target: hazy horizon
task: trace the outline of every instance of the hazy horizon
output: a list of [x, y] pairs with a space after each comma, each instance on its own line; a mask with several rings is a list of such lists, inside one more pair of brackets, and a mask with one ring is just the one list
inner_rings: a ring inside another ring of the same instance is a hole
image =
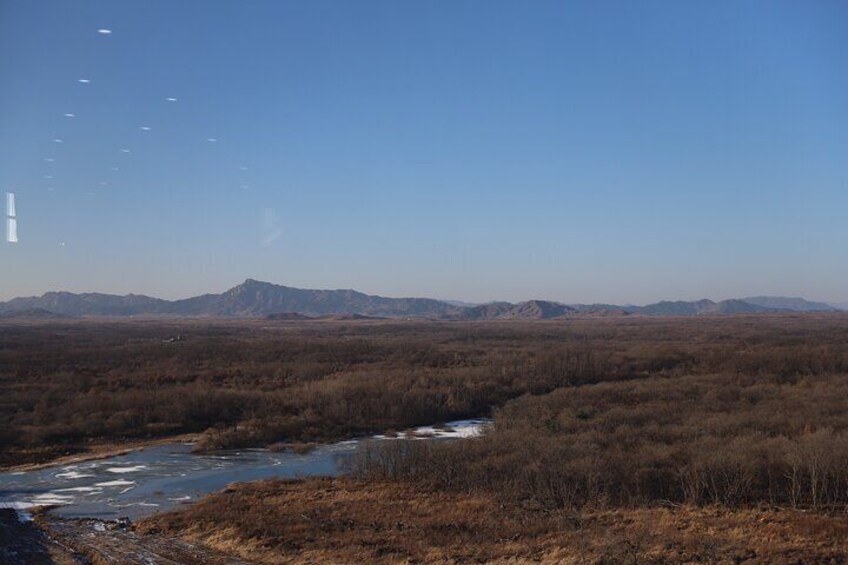
[[[661, 297], [654, 300], [639, 303], [630, 301], [611, 301], [607, 300], [584, 302], [586, 301], [560, 299], [543, 296], [531, 296], [508, 298], [499, 298], [480, 300], [468, 300], [447, 296], [437, 296], [425, 294], [412, 295], [408, 294], [388, 295], [360, 288], [316, 286], [307, 288], [311, 290], [353, 290], [369, 295], [377, 295], [389, 298], [429, 298], [449, 302], [458, 302], [472, 305], [499, 302], [510, 302], [514, 303], [532, 300], [544, 300], [566, 304], [611, 304], [623, 306], [641, 306], [662, 301], [695, 301], [703, 299], [708, 299], [717, 302], [728, 299], [740, 299], [766, 296], [771, 297], [779, 296], [759, 293], [751, 293], [735, 296], [723, 296]], [[47, 292], [95, 293], [122, 295], [141, 295], [173, 301], [190, 298], [204, 294], [220, 294], [249, 280], [286, 287], [306, 289], [307, 287], [292, 285], [277, 281], [249, 278], [220, 289], [211, 289], [191, 295], [173, 296], [163, 296], [142, 292], [111, 292], [96, 290], [82, 290], [54, 289], [29, 295], [20, 295], [13, 298], [40, 296]], [[848, 306], [846, 302], [822, 300], [807, 296], [786, 296], [780, 295], [784, 298], [800, 298], [815, 302], [819, 302], [842, 307]], [[8, 300], [3, 298], [0, 302]]]
[[223, 291], [249, 278], [300, 288], [351, 288], [370, 294], [479, 302], [543, 299], [569, 303], [645, 304], [662, 300], [724, 299], [760, 295], [793, 296], [829, 303], [848, 303], [848, 158], [848, 4], [842, 2], [728, 1], [697, 5], [668, 2], [460, 2], [420, 4], [389, 2], [203, 2], [89, 0], [80, 2], [0, 0], [0, 179], [0, 193], [15, 193], [18, 243], [0, 242], [0, 301], [52, 291], [130, 293], [173, 299]]

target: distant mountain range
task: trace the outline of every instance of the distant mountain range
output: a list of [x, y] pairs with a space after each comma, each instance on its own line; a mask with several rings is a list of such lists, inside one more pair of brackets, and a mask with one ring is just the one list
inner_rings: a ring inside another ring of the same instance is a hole
[[750, 304], [770, 308], [782, 309], [800, 311], [832, 311], [840, 308], [837, 306], [819, 302], [813, 302], [797, 297], [792, 298], [768, 296], [745, 297], [742, 300]]
[[72, 319], [73, 316], [55, 313], [50, 311], [39, 308], [31, 308], [33, 309], [17, 310], [0, 312], [0, 320], [18, 319], [33, 320], [53, 320]]
[[458, 318], [472, 320], [499, 319], [547, 319], [560, 317], [578, 312], [575, 308], [554, 302], [538, 300], [533, 300], [515, 304], [504, 302], [496, 302], [463, 309], [457, 316]]
[[39, 297], [16, 298], [0, 304], [0, 318], [36, 318], [45, 319], [84, 316], [136, 316], [140, 315], [262, 317], [281, 320], [294, 320], [311, 317], [346, 319], [412, 317], [466, 320], [519, 319], [552, 319], [579, 316], [622, 316], [627, 315], [674, 316], [774, 312], [822, 312], [839, 310], [827, 304], [796, 298], [760, 296], [716, 302], [706, 299], [695, 301], [664, 301], [644, 306], [599, 304], [585, 305], [536, 300], [517, 303], [499, 302], [475, 305], [424, 298], [389, 298], [365, 294], [352, 290], [315, 290], [294, 288], [248, 279], [243, 283], [220, 294], [207, 294], [185, 299], [171, 301], [133, 294], [124, 296], [96, 293], [49, 292]]
[[464, 309], [438, 300], [423, 298], [390, 298], [368, 295], [352, 290], [315, 290], [294, 288], [248, 279], [243, 283], [220, 294], [206, 294], [186, 299], [170, 301], [139, 295], [120, 296], [94, 293], [75, 294], [66, 292], [49, 292], [39, 297], [16, 298], [0, 304], [0, 312], [33, 309], [37, 308], [60, 314], [79, 316], [113, 316], [146, 315], [258, 317], [282, 313], [296, 313], [313, 316], [336, 314], [354, 314], [389, 317], [439, 317], [459, 314]]

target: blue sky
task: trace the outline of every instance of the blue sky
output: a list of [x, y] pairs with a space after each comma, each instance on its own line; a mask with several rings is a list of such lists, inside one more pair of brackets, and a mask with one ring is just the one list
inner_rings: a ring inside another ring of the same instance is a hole
[[248, 277], [308, 288], [350, 288], [392, 296], [427, 296], [475, 301], [543, 298], [568, 302], [627, 302], [779, 294], [845, 302], [848, 291], [848, 3], [837, 1], [648, 2], [328, 1], [0, 0], [0, 191], [16, 192], [20, 243], [0, 243], [0, 299], [55, 290], [141, 293], [170, 298], [224, 290]]

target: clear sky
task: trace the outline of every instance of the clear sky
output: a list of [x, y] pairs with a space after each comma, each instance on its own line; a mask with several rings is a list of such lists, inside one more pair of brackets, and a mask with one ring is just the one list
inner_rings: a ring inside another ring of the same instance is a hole
[[19, 244], [0, 243], [0, 299], [55, 290], [140, 293], [169, 298], [223, 291], [248, 277], [307, 288], [349, 288], [391, 296], [426, 296], [474, 301], [540, 298], [571, 302], [645, 303], [660, 299], [723, 298], [756, 294], [802, 295], [812, 299], [848, 302], [848, 2], [835, 1], [570, 2], [430, 1], [0, 0], [0, 192], [16, 192]]

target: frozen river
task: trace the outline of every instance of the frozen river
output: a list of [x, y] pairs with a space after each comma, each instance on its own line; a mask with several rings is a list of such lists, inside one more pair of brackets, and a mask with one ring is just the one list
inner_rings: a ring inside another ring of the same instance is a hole
[[[59, 505], [53, 512], [63, 517], [87, 517], [107, 520], [125, 516], [134, 519], [190, 501], [223, 488], [230, 483], [274, 477], [285, 478], [338, 475], [363, 440], [350, 440], [321, 446], [308, 453], [276, 452], [260, 449], [248, 449], [205, 455], [191, 454], [192, 444], [184, 443], [162, 444], [103, 459], [47, 467], [36, 470], [0, 473], [0, 506], [22, 510], [41, 505]], [[429, 427], [418, 428], [405, 436], [420, 439], [446, 439], [472, 437], [479, 434], [486, 422], [482, 420], [463, 420], [448, 423], [444, 429]], [[392, 438], [376, 435], [373, 439], [388, 441]]]

